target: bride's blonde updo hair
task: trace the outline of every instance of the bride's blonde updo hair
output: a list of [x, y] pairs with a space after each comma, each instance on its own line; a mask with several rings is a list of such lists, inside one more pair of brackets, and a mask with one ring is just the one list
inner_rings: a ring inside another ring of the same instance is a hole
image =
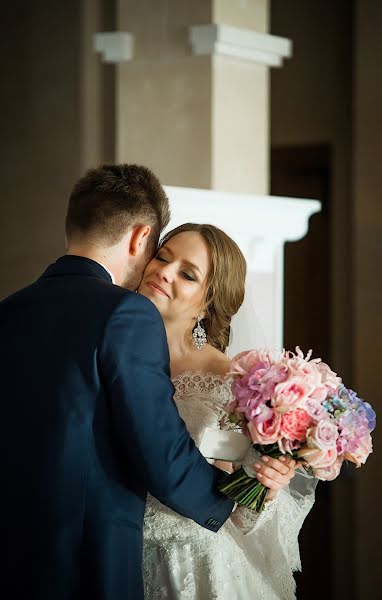
[[229, 343], [231, 318], [237, 313], [244, 299], [246, 271], [246, 261], [237, 244], [223, 231], [215, 226], [208, 224], [185, 223], [167, 233], [160, 242], [159, 248], [163, 246], [172, 238], [178, 234], [185, 232], [198, 232], [204, 239], [209, 249], [210, 259], [210, 267], [206, 284], [206, 296], [205, 315], [202, 324], [206, 331], [208, 342], [220, 351], [224, 352]]

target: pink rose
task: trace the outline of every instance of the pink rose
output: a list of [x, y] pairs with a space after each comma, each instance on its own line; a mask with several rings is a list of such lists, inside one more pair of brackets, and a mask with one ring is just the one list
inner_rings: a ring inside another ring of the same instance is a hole
[[323, 481], [331, 481], [335, 479], [339, 474], [343, 463], [342, 459], [338, 458], [331, 466], [323, 468], [317, 468], [313, 469], [313, 473], [316, 478]]
[[284, 413], [281, 418], [281, 433], [286, 439], [291, 440], [305, 441], [306, 437], [307, 431], [311, 424], [311, 419], [308, 413], [304, 409], [298, 408], [297, 409]]
[[256, 444], [271, 444], [276, 443], [279, 437], [281, 420], [280, 416], [272, 410], [270, 417], [266, 420], [256, 419], [248, 423], [248, 428], [252, 441]]
[[370, 433], [368, 433], [359, 439], [356, 449], [351, 452], [345, 452], [344, 458], [356, 464], [357, 468], [366, 462], [369, 455], [373, 450], [372, 445], [372, 439]]
[[272, 405], [276, 408], [279, 413], [287, 412], [292, 408], [299, 406], [308, 398], [313, 389], [313, 388], [310, 382], [304, 378], [296, 376], [297, 377], [290, 377], [284, 382], [279, 383], [276, 387], [272, 399]]
[[337, 452], [336, 448], [325, 450], [315, 447], [310, 447], [306, 445], [298, 451], [298, 456], [307, 462], [315, 469], [323, 469], [332, 466], [337, 459]]
[[326, 420], [320, 420], [317, 425], [311, 428], [308, 432], [307, 439], [307, 443], [310, 448], [318, 448], [324, 451], [334, 448], [336, 448], [336, 443], [338, 436], [338, 430], [336, 425], [330, 421]]
[[291, 440], [284, 438], [283, 438], [278, 441], [278, 445], [280, 450], [283, 454], [288, 453], [292, 454], [292, 453], [300, 447], [301, 443], [297, 440]]
[[309, 463], [312, 467], [321, 469], [331, 467], [336, 460], [338, 456], [336, 445], [336, 441], [338, 436], [337, 426], [329, 421], [318, 421], [318, 424], [307, 431], [306, 441], [306, 445], [298, 451], [298, 455]]

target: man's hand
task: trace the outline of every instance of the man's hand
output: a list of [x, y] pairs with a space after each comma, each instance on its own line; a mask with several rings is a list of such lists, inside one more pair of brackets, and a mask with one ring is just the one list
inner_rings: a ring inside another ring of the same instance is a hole
[[295, 474], [295, 470], [297, 466], [297, 462], [293, 459], [289, 457], [283, 456], [279, 459], [275, 459], [268, 456], [262, 456], [254, 466], [256, 476], [261, 483], [269, 489], [266, 496], [266, 500], [271, 500], [275, 498], [280, 489], [287, 486]]

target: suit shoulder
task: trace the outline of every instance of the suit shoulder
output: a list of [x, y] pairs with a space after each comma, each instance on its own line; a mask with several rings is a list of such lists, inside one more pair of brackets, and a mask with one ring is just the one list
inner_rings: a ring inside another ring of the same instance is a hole
[[156, 306], [147, 298], [141, 294], [137, 292], [133, 292], [129, 290], [122, 288], [118, 288], [123, 291], [120, 295], [120, 301], [118, 305], [120, 307], [126, 308], [128, 310], [144, 312], [149, 316], [153, 318], [162, 320], [161, 316]]
[[35, 282], [25, 286], [25, 287], [15, 291], [8, 296], [0, 300], [0, 308], [5, 308], [9, 305], [11, 305], [21, 299], [35, 288], [36, 284]]

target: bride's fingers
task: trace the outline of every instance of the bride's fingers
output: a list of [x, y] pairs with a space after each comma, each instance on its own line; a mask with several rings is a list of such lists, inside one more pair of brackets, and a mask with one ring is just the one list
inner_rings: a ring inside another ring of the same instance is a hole
[[289, 467], [289, 469], [296, 469], [299, 463], [296, 460], [291, 457], [285, 457], [285, 461], [282, 463]]
[[289, 466], [290, 465], [285, 462], [281, 462], [279, 459], [275, 459], [268, 456], [262, 456], [261, 462], [265, 464], [265, 466], [270, 467], [277, 471], [283, 475], [287, 475], [289, 472]]
[[268, 488], [273, 491], [278, 491], [283, 487], [285, 487], [288, 483], [287, 481], [283, 482], [284, 481], [277, 481], [274, 479], [269, 477], [264, 474], [259, 472], [256, 476], [261, 483]]
[[[284, 486], [288, 484], [290, 479], [289, 474], [289, 469], [287, 472], [281, 473], [277, 470], [272, 467], [265, 466], [260, 464], [261, 463], [256, 463], [255, 467], [256, 471], [256, 475], [262, 483], [267, 479], [268, 480], [274, 482], [280, 486]], [[266, 483], [263, 484], [269, 487]]]

